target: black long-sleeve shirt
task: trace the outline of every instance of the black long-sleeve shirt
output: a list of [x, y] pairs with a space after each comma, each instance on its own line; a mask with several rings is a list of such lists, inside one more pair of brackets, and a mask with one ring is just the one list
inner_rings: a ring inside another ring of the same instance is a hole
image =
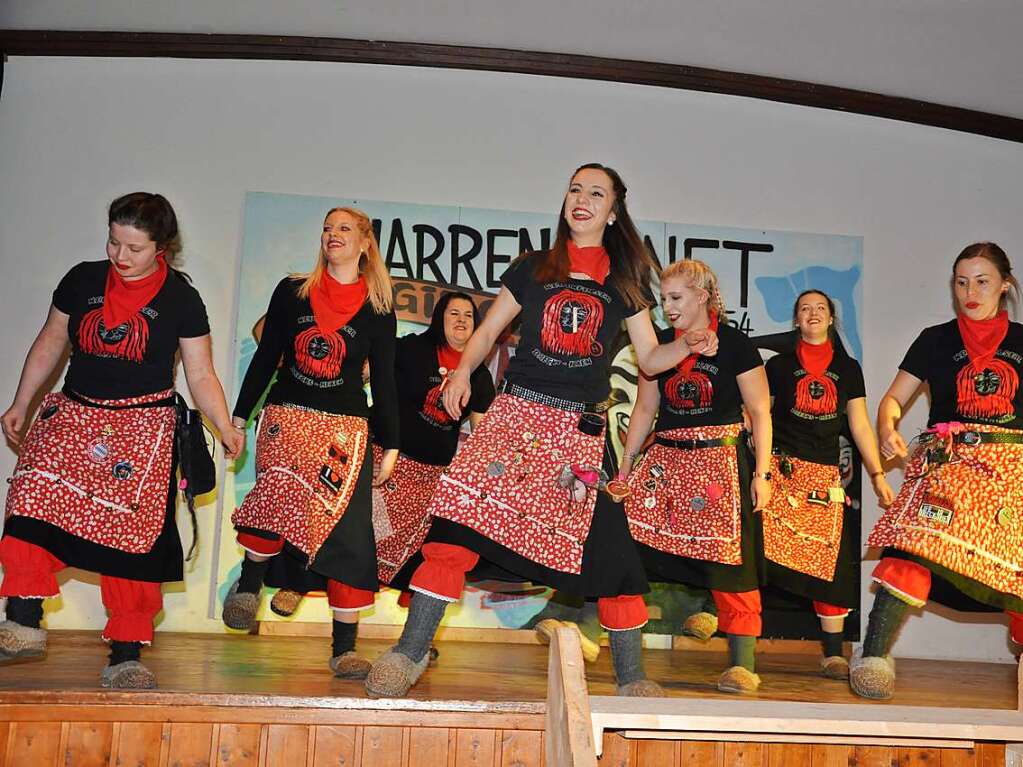
[[[393, 311], [385, 315], [377, 314], [368, 300], [346, 325], [330, 336], [324, 336], [316, 325], [309, 300], [297, 297], [298, 281], [287, 276], [276, 287], [270, 301], [258, 347], [245, 375], [234, 411], [235, 416], [248, 419], [276, 369], [278, 377], [265, 400], [271, 404], [292, 404], [331, 413], [369, 417], [370, 411], [363, 387], [362, 369], [365, 361], [369, 360], [372, 398], [374, 402], [374, 440], [386, 449], [399, 447], [397, 395], [394, 373], [396, 319]], [[277, 369], [283, 354], [283, 364]]]

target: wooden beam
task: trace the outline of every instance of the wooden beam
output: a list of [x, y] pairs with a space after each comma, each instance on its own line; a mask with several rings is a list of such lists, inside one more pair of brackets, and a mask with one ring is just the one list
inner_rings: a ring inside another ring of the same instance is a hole
[[884, 746], [906, 748], [972, 749], [977, 744], [972, 740], [934, 739], [920, 738], [891, 738], [838, 735], [806, 735], [763, 733], [730, 733], [694, 731], [625, 730], [618, 733], [627, 739], [697, 741], [703, 742], [782, 743], [861, 746]]
[[669, 698], [649, 699], [591, 696], [590, 707], [595, 740], [600, 743], [604, 729], [732, 733], [739, 741], [751, 733], [773, 733], [782, 735], [866, 737], [1019, 742], [1023, 740], [1023, 713], [1015, 710], [922, 707], [918, 706], [802, 703], [746, 699], [722, 700]]
[[912, 99], [795, 80], [691, 66], [558, 53], [477, 47], [318, 37], [256, 35], [0, 30], [0, 56], [76, 56], [302, 60], [493, 71], [617, 82], [738, 96], [866, 115], [975, 134], [1023, 143], [1023, 119]]
[[548, 692], [544, 744], [547, 764], [568, 767], [596, 767], [596, 754], [591, 728], [589, 701], [580, 640], [576, 631], [565, 626], [559, 626], [552, 635], [550, 643], [548, 671]]

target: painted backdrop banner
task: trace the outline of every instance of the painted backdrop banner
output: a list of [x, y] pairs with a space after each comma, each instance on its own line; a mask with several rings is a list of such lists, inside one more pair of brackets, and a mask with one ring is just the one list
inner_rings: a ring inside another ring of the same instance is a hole
[[[254, 331], [265, 311], [274, 287], [285, 274], [308, 271], [316, 262], [323, 217], [332, 206], [351, 205], [364, 210], [373, 220], [380, 248], [394, 281], [400, 335], [423, 330], [438, 296], [453, 285], [475, 295], [484, 311], [499, 289], [501, 275], [518, 253], [551, 245], [557, 221], [551, 213], [542, 213], [251, 192], [246, 197], [237, 312], [234, 381], [235, 396], [256, 346]], [[774, 231], [640, 220], [637, 225], [662, 266], [687, 257], [705, 261], [718, 273], [730, 323], [749, 335], [768, 353], [780, 347], [792, 325], [792, 305], [799, 292], [811, 287], [827, 291], [835, 300], [842, 339], [852, 356], [863, 357], [860, 330], [862, 237]], [[552, 601], [549, 589], [522, 584], [472, 583], [460, 607], [448, 611], [446, 625], [516, 628], [532, 624], [542, 613], [570, 617], [579, 606]], [[221, 544], [215, 568], [218, 612], [229, 585], [236, 579], [242, 551], [236, 545], [228, 517], [254, 483], [254, 456], [251, 452], [239, 459], [224, 491]], [[612, 411], [612, 441], [620, 452], [637, 383], [637, 368], [624, 332], [615, 347], [612, 381], [616, 404]], [[651, 598], [654, 631], [676, 633], [681, 620], [700, 605], [703, 596], [673, 589], [656, 589]], [[370, 622], [399, 623], [405, 619], [391, 592], [382, 592]], [[311, 595], [292, 619], [328, 620], [325, 598]], [[498, 379], [515, 348], [506, 343], [496, 349], [488, 363]], [[268, 610], [269, 599], [264, 599], [261, 619], [279, 619]], [[844, 471], [849, 479], [857, 476], [850, 457]], [[256, 444], [250, 427], [249, 446]]]

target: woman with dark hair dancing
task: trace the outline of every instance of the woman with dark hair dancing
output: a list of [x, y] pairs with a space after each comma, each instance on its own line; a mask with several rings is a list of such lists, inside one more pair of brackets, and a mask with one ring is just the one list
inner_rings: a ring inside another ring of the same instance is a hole
[[[923, 330], [910, 347], [878, 408], [879, 447], [884, 458], [909, 457], [901, 490], [868, 537], [867, 545], [885, 548], [873, 575], [878, 586], [861, 652], [850, 663], [850, 685], [862, 697], [885, 699], [894, 695], [895, 665], [889, 653], [910, 606], [922, 607], [931, 595], [956, 607], [981, 605], [1009, 613], [1011, 639], [1023, 643], [1023, 399], [1019, 385], [1023, 359], [1023, 326], [1009, 320], [1006, 308], [1009, 292], [1020, 293], [1005, 252], [995, 243], [981, 242], [966, 247], [954, 260], [952, 278], [957, 318]], [[928, 428], [917, 440], [912, 452], [897, 428], [904, 409], [925, 381], [931, 390]]]
[[[770, 471], [771, 421], [767, 381], [760, 354], [748, 336], [724, 322], [725, 310], [715, 273], [700, 260], [683, 260], [670, 265], [661, 275], [662, 308], [671, 326], [658, 334], [662, 343], [695, 331], [713, 331], [720, 339], [715, 355], [690, 354], [673, 368], [653, 378], [642, 375], [626, 439], [622, 470], [632, 492], [624, 505], [631, 530], [650, 578], [709, 589], [718, 608], [720, 628], [727, 634], [731, 665], [719, 676], [718, 689], [728, 692], [753, 692], [760, 684], [755, 669], [755, 642], [761, 631], [760, 585], [763, 571], [759, 520], [753, 513], [765, 507], [771, 498]], [[743, 428], [743, 407], [750, 418], [756, 458], [751, 462]], [[656, 419], [655, 441], [639, 464], [632, 466]]]
[[846, 419], [880, 505], [888, 506], [895, 497], [882, 471], [876, 435], [867, 413], [865, 389], [861, 366], [835, 342], [835, 308], [831, 298], [820, 290], [806, 290], [797, 297], [793, 310], [793, 322], [797, 335], [796, 349], [772, 357], [766, 367], [771, 391], [774, 444], [771, 469], [773, 488], [771, 502], [763, 512], [764, 540], [768, 582], [812, 601], [821, 625], [823, 655], [820, 666], [824, 677], [846, 679], [850, 670], [841, 650], [845, 618], [858, 603], [859, 529], [844, 523], [846, 502], [839, 471], [839, 437]]
[[[430, 526], [427, 508], [444, 470], [451, 461], [458, 447], [460, 426], [467, 418], [474, 429], [495, 397], [493, 378], [485, 365], [478, 366], [471, 375], [468, 406], [459, 418], [452, 418], [444, 408], [442, 397], [448, 375], [457, 369], [468, 341], [480, 321], [479, 311], [470, 294], [446, 291], [433, 309], [430, 326], [422, 333], [403, 336], [397, 343], [395, 375], [399, 394], [400, 454], [390, 479], [374, 491], [380, 496], [374, 516], [379, 580], [404, 590], [418, 559], [411, 561], [421, 548]], [[381, 450], [375, 444], [374, 453], [380, 461]]]
[[613, 469], [605, 442], [605, 415], [609, 390], [610, 345], [624, 320], [641, 366], [653, 374], [669, 367], [691, 352], [713, 351], [717, 338], [709, 332], [694, 333], [659, 346], [649, 315], [649, 281], [658, 268], [627, 212], [625, 187], [615, 170], [591, 163], [574, 172], [562, 203], [555, 243], [549, 251], [523, 254], [503, 275], [501, 291], [448, 378], [443, 394], [446, 411], [459, 418], [471, 396], [470, 378], [506, 324], [521, 314], [521, 338], [501, 392], [473, 435], [444, 473], [429, 509], [434, 519], [422, 551], [424, 560], [411, 579], [411, 608], [398, 644], [374, 663], [365, 685], [370, 696], [404, 696], [427, 667], [429, 647], [447, 605], [461, 597], [466, 575], [481, 559], [506, 571], [510, 576], [598, 599], [603, 626], [608, 629], [620, 693], [634, 695], [657, 694], [660, 687], [646, 679], [642, 670], [640, 628], [648, 618], [642, 595], [649, 589], [620, 505], [601, 490]]
[[[101, 686], [115, 688], [155, 688], [155, 675], [140, 662], [140, 647], [153, 641], [153, 620], [162, 608], [161, 583], [183, 580], [183, 552], [175, 520], [178, 456], [175, 443], [176, 416], [174, 386], [175, 357], [180, 349], [186, 380], [195, 402], [219, 431], [229, 459], [242, 451], [245, 435], [231, 424], [222, 388], [212, 365], [209, 325], [202, 300], [187, 278], [173, 267], [180, 244], [176, 214], [162, 195], [138, 192], [113, 200], [108, 212], [107, 260], [79, 263], [66, 274], [54, 292], [48, 318], [28, 353], [13, 405], [0, 418], [5, 436], [21, 449], [7, 496], [7, 519], [0, 548], [4, 577], [0, 595], [8, 597], [7, 620], [0, 624], [0, 659], [39, 655], [45, 652], [47, 632], [40, 627], [44, 600], [60, 593], [55, 574], [67, 566], [99, 573], [102, 601], [110, 616], [102, 635], [111, 645], [109, 664], [101, 673]], [[20, 438], [31, 401], [60, 362], [70, 343], [71, 357], [62, 392], [48, 394], [23, 443]]]
[[[358, 209], [343, 207], [330, 210], [324, 219], [316, 265], [310, 273], [283, 278], [272, 295], [257, 350], [246, 373], [234, 411], [235, 424], [244, 425], [284, 356], [260, 417], [256, 451], [256, 483], [232, 517], [244, 555], [240, 575], [224, 601], [223, 620], [231, 628], [249, 630], [254, 624], [270, 558], [287, 555], [327, 579], [328, 601], [334, 615], [330, 667], [339, 677], [364, 678], [369, 664], [354, 653], [359, 611], [372, 606], [378, 586], [371, 494], [372, 486], [388, 480], [398, 455], [397, 395], [394, 377], [395, 320], [391, 283], [377, 246], [369, 217]], [[369, 408], [363, 388], [362, 367], [369, 359], [376, 439], [384, 451], [375, 473], [370, 449]]]

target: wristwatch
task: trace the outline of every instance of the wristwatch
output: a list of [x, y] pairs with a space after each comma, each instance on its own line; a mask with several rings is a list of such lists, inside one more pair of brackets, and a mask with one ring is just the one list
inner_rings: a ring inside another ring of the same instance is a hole
[[772, 471], [760, 472], [755, 471], [752, 473], [754, 478], [761, 478], [768, 481], [772, 480]]

